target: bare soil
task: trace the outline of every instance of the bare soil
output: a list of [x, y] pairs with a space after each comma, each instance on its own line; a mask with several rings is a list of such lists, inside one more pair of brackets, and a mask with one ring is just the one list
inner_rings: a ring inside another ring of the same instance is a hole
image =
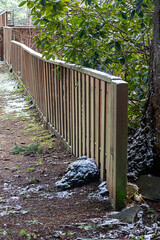
[[[56, 189], [54, 185], [64, 174], [69, 163], [73, 162], [76, 158], [72, 156], [61, 140], [43, 128], [42, 123], [40, 122], [38, 113], [36, 109], [27, 104], [26, 100], [28, 100], [17, 81], [14, 78], [12, 74], [9, 74], [8, 67], [2, 62], [0, 66], [0, 161], [0, 239], [12, 239], [16, 240], [33, 239], [78, 239], [103, 239], [112, 236], [108, 233], [118, 227], [112, 224], [101, 227], [98, 224], [98, 219], [102, 219], [113, 209], [108, 201], [91, 196], [96, 192], [100, 182], [95, 182], [88, 185], [70, 190], [64, 192]], [[22, 146], [33, 143], [39, 143], [43, 148], [43, 152], [39, 154], [32, 153], [26, 156], [19, 154], [11, 154], [15, 143]], [[152, 211], [160, 212], [160, 207], [158, 203], [148, 202], [150, 204]], [[123, 230], [118, 236], [120, 238], [128, 236], [128, 233]], [[133, 204], [132, 200], [129, 204]]]

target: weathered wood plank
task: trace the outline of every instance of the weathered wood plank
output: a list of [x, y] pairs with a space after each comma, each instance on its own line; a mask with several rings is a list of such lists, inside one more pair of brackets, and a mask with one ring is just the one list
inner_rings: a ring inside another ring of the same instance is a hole
[[127, 172], [127, 112], [128, 104], [127, 106], [128, 98], [128, 89], [127, 84], [120, 81], [113, 81], [112, 85], [111, 86], [111, 95], [112, 93], [111, 102], [111, 107], [112, 111], [111, 120], [111, 124], [113, 133], [110, 134], [112, 134], [111, 151], [112, 177], [112, 188], [110, 189], [111, 195], [111, 199], [113, 202], [114, 207], [117, 209], [121, 209], [124, 207], [126, 194]]
[[60, 132], [62, 137], [64, 138], [64, 109], [63, 94], [63, 67], [60, 67], [60, 106], [61, 110], [60, 113], [61, 117], [61, 121]]
[[76, 133], [75, 138], [76, 150], [76, 154], [75, 154], [78, 158], [79, 154], [79, 122], [78, 115], [79, 109], [78, 110], [79, 105], [78, 107], [79, 97], [78, 93], [79, 83], [78, 74], [76, 70], [75, 72], [75, 129]]
[[57, 66], [57, 72], [56, 70], [57, 76], [56, 75], [57, 85], [57, 96], [58, 110], [58, 122], [57, 129], [59, 134], [61, 135], [61, 131], [60, 133], [61, 129], [61, 112], [60, 97], [60, 68], [61, 67]]
[[91, 128], [91, 157], [94, 158], [95, 156], [95, 79], [92, 77], [90, 77], [90, 81], [91, 89], [90, 87], [91, 95], [91, 122], [90, 120]]
[[66, 74], [67, 90], [67, 117], [66, 115], [67, 119], [67, 140], [69, 147], [71, 144], [71, 132], [72, 134], [71, 128], [72, 130], [71, 125], [71, 86], [72, 84], [70, 80], [71, 80], [70, 75], [70, 71], [67, 67], [66, 71], [67, 70]]
[[47, 86], [46, 71], [46, 63], [43, 62], [43, 75], [44, 73], [43, 77], [44, 83], [45, 96], [44, 100], [45, 99], [44, 107], [45, 109], [45, 115], [47, 123], [48, 121], [48, 113], [47, 98]]
[[97, 79], [95, 81], [95, 87], [96, 85], [95, 90], [95, 135], [96, 141], [95, 139], [96, 143], [95, 153], [96, 163], [99, 168], [100, 166], [100, 81], [101, 80]]
[[75, 72], [73, 71], [71, 71], [71, 75], [72, 87], [72, 142], [71, 149], [73, 154], [75, 155], [76, 153], [76, 139], [75, 141], [76, 135], [76, 130], [75, 119], [76, 121], [75, 116]]
[[50, 98], [49, 83], [49, 63], [46, 63], [45, 69], [46, 73], [46, 87], [47, 101], [47, 105], [46, 106], [48, 110], [48, 118], [47, 122], [50, 122], [51, 121], [50, 108]]
[[50, 88], [49, 86], [50, 96], [50, 109], [51, 113], [49, 114], [51, 114], [50, 119], [51, 117], [50, 122], [51, 126], [53, 126], [53, 95], [54, 95], [53, 91], [53, 87], [52, 74], [52, 64], [49, 64], [49, 84]]
[[64, 135], [63, 137], [67, 143], [67, 87], [68, 87], [66, 83], [66, 68], [63, 68], [63, 94], [62, 92], [63, 96], [64, 112]]
[[[107, 153], [106, 166], [107, 172], [106, 176], [106, 180], [108, 189], [111, 189], [112, 187], [112, 167], [111, 154], [110, 150], [111, 152], [111, 142], [113, 141], [112, 138], [113, 137], [111, 133], [112, 133], [111, 118], [111, 84], [107, 84], [107, 113], [106, 122], [107, 120], [106, 129], [106, 155]], [[112, 193], [111, 194], [112, 196]]]
[[87, 148], [86, 147], [86, 78], [85, 74], [82, 74], [82, 114], [83, 130], [82, 134], [83, 150], [83, 155], [86, 155]]
[[90, 79], [88, 75], [86, 75], [86, 122], [87, 138], [87, 156], [89, 159], [90, 155]]
[[105, 179], [105, 133], [106, 135], [105, 130], [105, 114], [106, 116], [105, 111], [106, 110], [105, 107], [106, 107], [105, 104], [106, 88], [106, 83], [102, 81], [101, 82], [101, 145], [100, 160], [101, 164], [100, 169], [100, 175], [101, 181], [104, 181]]
[[82, 156], [82, 97], [81, 92], [82, 94], [82, 82], [81, 73], [78, 73], [78, 79], [79, 83], [78, 88], [78, 96], [79, 94], [78, 105], [79, 105], [78, 107], [78, 111], [79, 127], [79, 151], [78, 156]]
[[52, 102], [53, 106], [53, 113], [52, 120], [53, 118], [53, 123], [52, 123], [55, 130], [56, 124], [56, 111], [55, 96], [55, 85], [54, 70], [54, 66], [55, 65], [51, 64], [51, 74], [52, 88], [52, 98], [53, 104]]
[[57, 67], [58, 66], [54, 65], [54, 75], [55, 89], [55, 99], [56, 113], [56, 117], [55, 130], [58, 131], [58, 119], [59, 121], [58, 112], [58, 93], [57, 78]]
[[48, 74], [49, 88], [49, 98], [50, 112], [50, 124], [53, 125], [53, 99], [52, 86], [51, 71], [51, 65], [49, 62], [48, 69]]

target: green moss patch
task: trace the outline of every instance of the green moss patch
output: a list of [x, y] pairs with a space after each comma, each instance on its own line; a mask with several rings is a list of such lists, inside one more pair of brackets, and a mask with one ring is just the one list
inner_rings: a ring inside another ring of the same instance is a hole
[[42, 147], [41, 148], [39, 144], [35, 144], [23, 145], [25, 146], [17, 145], [15, 142], [15, 144], [12, 151], [11, 150], [10, 154], [18, 154], [25, 155], [29, 155], [33, 153], [38, 154], [42, 153], [43, 150]]

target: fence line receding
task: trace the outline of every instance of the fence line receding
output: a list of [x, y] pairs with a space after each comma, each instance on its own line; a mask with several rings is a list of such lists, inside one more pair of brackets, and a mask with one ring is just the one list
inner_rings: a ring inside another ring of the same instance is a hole
[[22, 44], [12, 40], [12, 56], [11, 60], [13, 69], [16, 73], [20, 73], [24, 84], [26, 88], [33, 98], [36, 104], [42, 113], [46, 121], [54, 130], [58, 132], [71, 148], [71, 152], [77, 156], [87, 155], [89, 157], [96, 158], [97, 165], [100, 169], [100, 175], [102, 181], [107, 179], [107, 186], [109, 190], [110, 198], [117, 209], [123, 207], [126, 195], [127, 147], [127, 117], [128, 87], [127, 83], [123, 81], [119, 78], [102, 72], [77, 66], [73, 64], [67, 64], [63, 61], [55, 60], [56, 61], [42, 59], [41, 55]]

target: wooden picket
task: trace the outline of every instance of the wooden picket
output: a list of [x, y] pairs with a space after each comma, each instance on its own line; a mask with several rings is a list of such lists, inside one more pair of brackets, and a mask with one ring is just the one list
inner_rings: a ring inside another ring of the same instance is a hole
[[66, 142], [71, 149], [72, 153], [77, 156], [87, 155], [89, 157], [96, 158], [97, 165], [100, 169], [100, 176], [102, 181], [107, 180], [107, 186], [109, 190], [111, 200], [115, 208], [119, 209], [123, 207], [126, 195], [127, 147], [127, 108], [128, 88], [127, 83], [123, 81], [119, 78], [102, 72], [77, 66], [73, 64], [67, 64], [63, 61], [55, 60], [46, 61], [41, 55], [22, 44], [12, 40], [12, 56], [11, 61], [13, 69], [16, 73], [21, 72], [22, 80], [26, 88], [33, 98], [39, 109], [43, 115], [46, 123], [54, 129]]

